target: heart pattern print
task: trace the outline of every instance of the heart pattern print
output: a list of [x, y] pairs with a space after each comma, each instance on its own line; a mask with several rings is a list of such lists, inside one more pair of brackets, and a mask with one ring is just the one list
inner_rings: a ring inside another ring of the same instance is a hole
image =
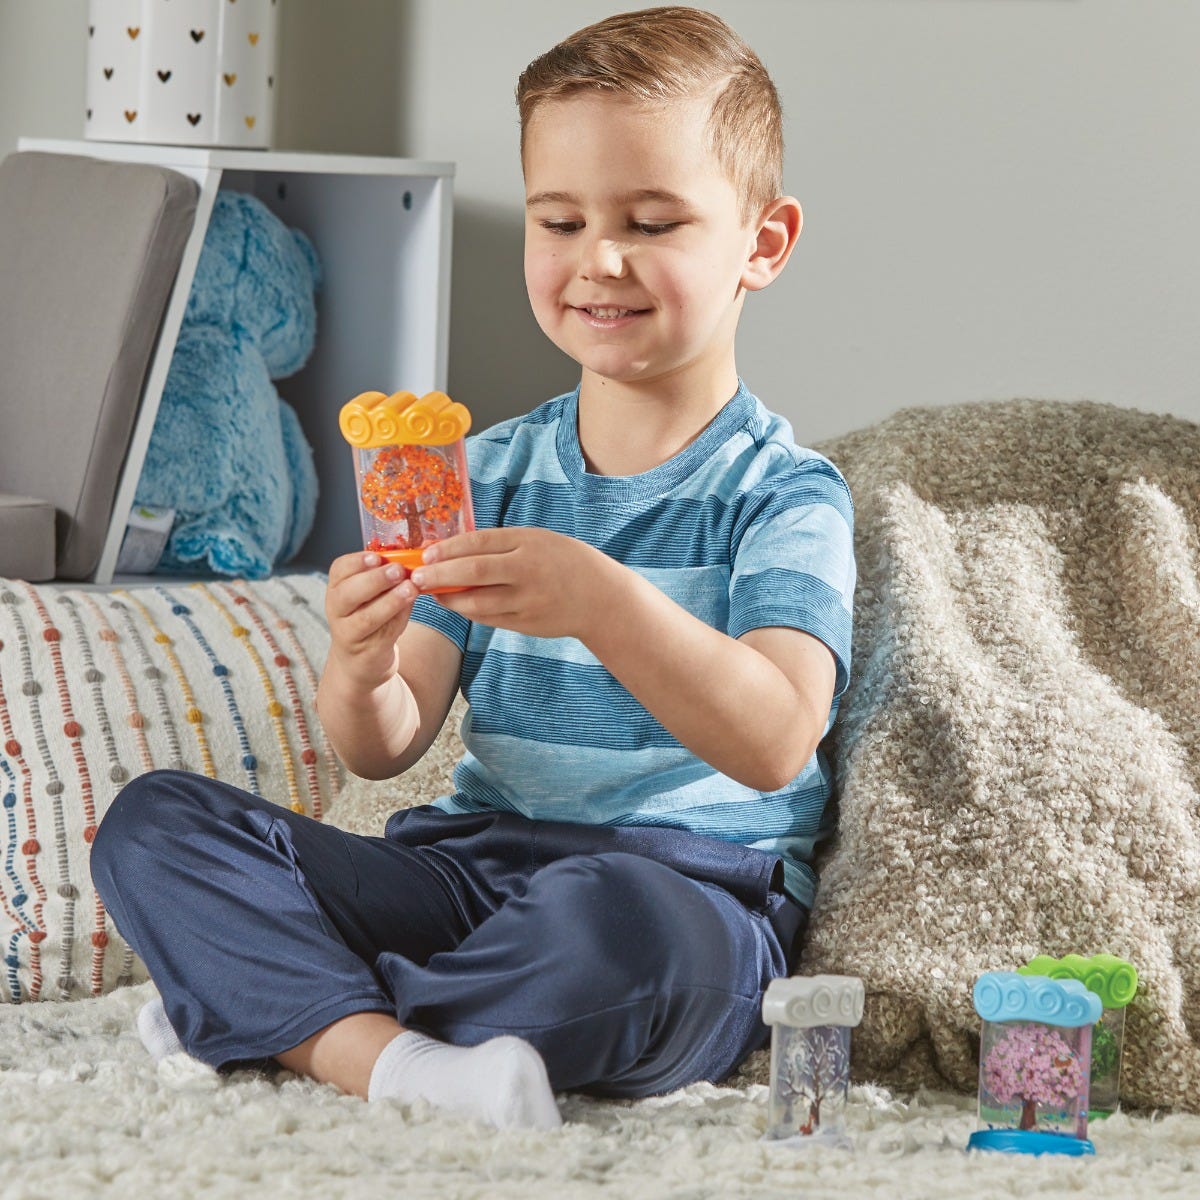
[[248, 148], [270, 148], [274, 124], [278, 6], [275, 0], [89, 0], [85, 137], [92, 140]]

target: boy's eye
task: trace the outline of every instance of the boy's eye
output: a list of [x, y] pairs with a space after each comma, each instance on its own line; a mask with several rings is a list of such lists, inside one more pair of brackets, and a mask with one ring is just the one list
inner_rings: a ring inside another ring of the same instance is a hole
[[[643, 236], [654, 237], [667, 233], [677, 228], [682, 223], [677, 221], [667, 222], [647, 222], [635, 221], [630, 223], [632, 229]], [[551, 220], [547, 219], [539, 222], [542, 228], [551, 233], [562, 236], [567, 236], [579, 231], [584, 225], [584, 221], [562, 220]]]

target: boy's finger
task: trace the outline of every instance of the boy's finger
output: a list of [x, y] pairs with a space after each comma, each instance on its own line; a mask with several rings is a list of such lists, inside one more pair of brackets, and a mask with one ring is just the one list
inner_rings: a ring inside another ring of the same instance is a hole
[[362, 569], [362, 553], [358, 552], [338, 556], [331, 562], [328, 573], [328, 586], [332, 588], [348, 576]]
[[508, 582], [505, 576], [502, 560], [498, 560], [495, 555], [476, 555], [468, 557], [454, 558], [447, 561], [439, 561], [434, 565], [424, 565], [414, 569], [409, 577], [420, 591], [427, 592], [448, 588], [472, 588]]
[[328, 574], [328, 586], [334, 587], [350, 576], [379, 565], [383, 561], [381, 557], [373, 552], [356, 551], [335, 558], [331, 564]]
[[446, 538], [424, 549], [422, 559], [427, 564], [453, 559], [480, 555], [501, 553], [512, 548], [508, 529], [493, 529], [476, 530]]
[[351, 624], [356, 640], [366, 640], [399, 618], [406, 618], [419, 593], [411, 583], [406, 581], [388, 589], [356, 609], [351, 618]]
[[511, 589], [501, 585], [494, 586], [471, 588], [467, 590], [447, 593], [440, 593], [435, 597], [442, 606], [470, 619], [489, 624], [509, 616], [517, 616], [511, 607]]
[[404, 582], [406, 575], [404, 567], [394, 563], [383, 563], [381, 559], [381, 565], [348, 576], [335, 588], [329, 589], [328, 606], [331, 617], [346, 617], [376, 597]]

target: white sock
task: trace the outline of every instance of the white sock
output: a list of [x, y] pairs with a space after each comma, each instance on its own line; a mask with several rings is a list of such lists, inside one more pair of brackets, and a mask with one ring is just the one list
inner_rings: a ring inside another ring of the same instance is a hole
[[137, 1015], [137, 1031], [147, 1051], [158, 1061], [173, 1053], [186, 1053], [166, 1015], [161, 997], [156, 997], [142, 1006]]
[[541, 1056], [531, 1044], [514, 1036], [497, 1037], [474, 1047], [463, 1048], [446, 1044], [408, 1029], [386, 1045], [373, 1068], [368, 1087], [368, 1101], [392, 1097], [408, 1104], [419, 1098], [460, 1115], [503, 1128], [555, 1129], [562, 1124]]

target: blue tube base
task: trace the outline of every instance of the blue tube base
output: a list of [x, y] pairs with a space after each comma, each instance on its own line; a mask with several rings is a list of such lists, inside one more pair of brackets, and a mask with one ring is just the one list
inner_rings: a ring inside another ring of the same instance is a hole
[[977, 1131], [971, 1135], [968, 1141], [968, 1150], [976, 1149], [1038, 1155], [1050, 1153], [1074, 1156], [1094, 1155], [1095, 1151], [1092, 1141], [1063, 1134], [1048, 1133], [1010, 1129], [991, 1129]]

